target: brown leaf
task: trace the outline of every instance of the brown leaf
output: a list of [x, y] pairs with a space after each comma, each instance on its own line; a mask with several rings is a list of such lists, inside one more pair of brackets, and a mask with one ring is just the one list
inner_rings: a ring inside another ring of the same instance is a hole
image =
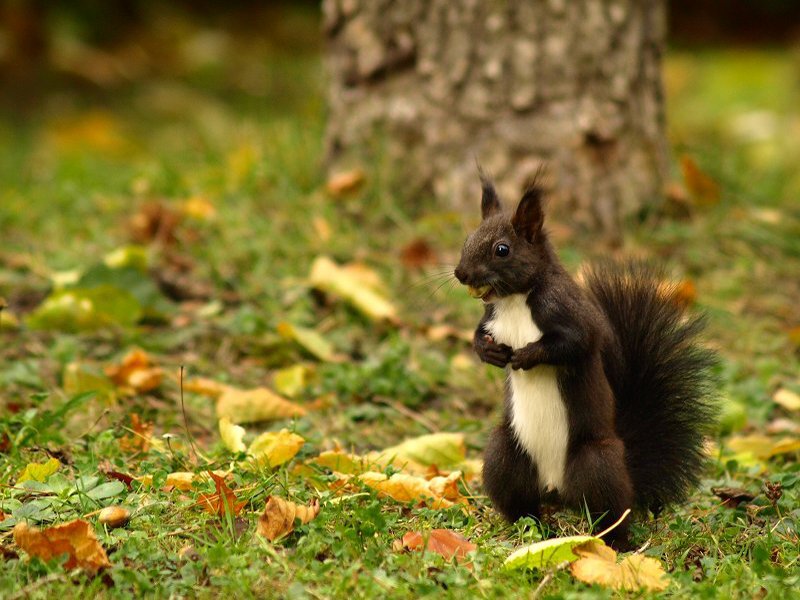
[[227, 417], [233, 424], [246, 423], [304, 416], [307, 412], [305, 408], [287, 400], [266, 388], [259, 388], [248, 390], [244, 390], [228, 387], [218, 399], [216, 409], [217, 415], [220, 419]]
[[153, 365], [150, 356], [140, 349], [135, 349], [124, 357], [120, 364], [107, 366], [104, 373], [118, 386], [133, 393], [141, 393], [153, 390], [160, 385], [163, 377], [163, 372], [161, 368]]
[[201, 494], [199, 502], [203, 505], [204, 509], [211, 514], [216, 515], [223, 516], [231, 512], [234, 515], [238, 515], [246, 504], [246, 501], [238, 501], [234, 492], [227, 485], [222, 477], [208, 470], [209, 475], [214, 481], [216, 489], [216, 493], [212, 494]]
[[331, 175], [326, 184], [326, 190], [329, 195], [336, 197], [340, 197], [357, 191], [365, 181], [365, 175], [363, 170], [357, 168], [347, 171], [335, 173]]
[[617, 564], [616, 560], [617, 556], [613, 549], [601, 543], [590, 541], [573, 548], [573, 552], [581, 558], [571, 564], [570, 568], [573, 576], [583, 582], [622, 590], [633, 591], [643, 589], [660, 591], [665, 589], [670, 584], [660, 562], [652, 558], [637, 554], [630, 555]]
[[78, 519], [70, 522], [43, 529], [29, 526], [25, 523], [18, 523], [13, 529], [14, 541], [19, 547], [30, 555], [46, 560], [65, 554], [69, 557], [64, 566], [68, 570], [78, 567], [90, 572], [111, 566], [106, 554], [96, 537], [94, 530], [90, 524], [82, 519]]
[[754, 499], [756, 495], [742, 488], [726, 487], [712, 487], [711, 492], [722, 500], [722, 505], [730, 508], [734, 508], [742, 502], [748, 502]]
[[394, 549], [420, 550], [425, 549], [439, 554], [449, 561], [454, 558], [461, 563], [468, 553], [477, 550], [477, 546], [455, 531], [444, 529], [434, 529], [425, 534], [415, 531], [406, 533], [403, 538], [394, 544]]
[[156, 242], [165, 246], [175, 244], [177, 240], [176, 231], [182, 220], [182, 214], [159, 201], [152, 201], [143, 204], [130, 220], [129, 225], [131, 240], [144, 244]]
[[269, 496], [263, 513], [259, 516], [258, 527], [258, 533], [272, 541], [285, 535], [294, 530], [296, 519], [305, 524], [316, 518], [320, 511], [319, 501], [314, 499], [309, 506], [300, 505], [290, 501], [274, 496]]
[[98, 463], [98, 470], [110, 479], [118, 480], [125, 484], [129, 491], [132, 489], [132, 483], [135, 478], [131, 475], [114, 470], [112, 465], [107, 459]]
[[680, 160], [681, 168], [685, 184], [695, 205], [700, 206], [711, 206], [717, 204], [720, 200], [720, 187], [718, 183], [708, 175], [702, 171], [694, 160], [689, 155], [683, 155]]
[[433, 248], [427, 240], [423, 238], [417, 238], [407, 244], [401, 249], [400, 256], [401, 262], [405, 268], [410, 270], [419, 269], [427, 265], [437, 263], [437, 256]]
[[137, 413], [130, 413], [131, 425], [131, 432], [120, 438], [119, 443], [120, 449], [125, 453], [143, 453], [148, 451], [151, 445], [151, 438], [154, 427], [154, 424], [150, 422], [142, 422]]

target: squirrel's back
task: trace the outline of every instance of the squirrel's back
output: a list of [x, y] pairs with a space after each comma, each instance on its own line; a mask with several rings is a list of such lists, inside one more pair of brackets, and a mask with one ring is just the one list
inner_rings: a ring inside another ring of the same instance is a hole
[[660, 272], [639, 263], [604, 263], [586, 272], [587, 288], [608, 319], [615, 337], [604, 354], [604, 367], [616, 400], [616, 429], [624, 443], [628, 470], [634, 485], [637, 505], [657, 511], [667, 504], [682, 501], [698, 481], [704, 460], [703, 437], [713, 431], [717, 413], [716, 354], [702, 345], [699, 336], [704, 326], [703, 317], [688, 316], [680, 302], [675, 288], [666, 286]]

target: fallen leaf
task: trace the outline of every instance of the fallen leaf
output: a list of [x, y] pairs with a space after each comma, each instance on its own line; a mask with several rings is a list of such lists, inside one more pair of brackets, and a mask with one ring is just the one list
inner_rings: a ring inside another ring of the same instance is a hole
[[700, 206], [711, 206], [717, 204], [720, 200], [720, 187], [718, 183], [708, 175], [702, 171], [694, 160], [689, 155], [683, 155], [680, 159], [680, 164], [685, 184], [695, 205]]
[[571, 565], [571, 573], [578, 580], [591, 584], [597, 584], [615, 589], [634, 591], [642, 589], [660, 591], [668, 587], [669, 581], [660, 562], [655, 559], [638, 554], [633, 554], [625, 558], [620, 563], [616, 562], [617, 556], [616, 552], [601, 542], [588, 541], [572, 549], [580, 558]]
[[457, 562], [463, 562], [469, 553], [477, 550], [477, 546], [455, 531], [444, 529], [435, 529], [424, 533], [414, 531], [406, 533], [403, 537], [394, 544], [394, 549], [420, 550], [424, 549], [439, 554], [449, 561], [455, 558]]
[[151, 437], [154, 428], [154, 424], [149, 422], [142, 422], [137, 413], [130, 413], [131, 425], [130, 431], [118, 441], [121, 450], [126, 453], [144, 453], [148, 451], [152, 443]]
[[792, 437], [785, 437], [778, 440], [765, 435], [757, 434], [730, 437], [727, 441], [727, 448], [735, 453], [745, 455], [751, 455], [758, 459], [768, 459], [780, 455], [800, 451], [800, 438]]
[[305, 443], [304, 438], [283, 428], [280, 432], [265, 432], [255, 439], [247, 450], [248, 455], [259, 465], [272, 468], [287, 462], [296, 455]]
[[190, 491], [193, 487], [196, 477], [194, 473], [190, 472], [174, 472], [167, 475], [165, 482], [165, 486], [174, 488], [183, 491]]
[[317, 239], [324, 244], [329, 241], [332, 235], [332, 229], [328, 221], [322, 217], [317, 215], [312, 218], [312, 224]]
[[183, 215], [174, 209], [159, 201], [151, 201], [142, 204], [129, 221], [130, 238], [138, 243], [147, 244], [154, 242], [166, 246], [174, 245], [177, 241], [176, 232], [183, 219]]
[[725, 487], [713, 487], [711, 489], [712, 493], [722, 500], [722, 505], [730, 508], [734, 508], [742, 502], [749, 502], [755, 498], [755, 495], [747, 490], [741, 488]]
[[214, 398], [218, 398], [225, 392], [234, 388], [228, 385], [206, 378], [193, 378], [183, 383], [184, 390]]
[[216, 209], [212, 203], [206, 198], [202, 196], [193, 196], [183, 201], [181, 205], [181, 212], [188, 217], [201, 221], [208, 221], [213, 220], [216, 215]]
[[555, 566], [565, 561], [574, 561], [578, 558], [573, 552], [574, 548], [587, 542], [597, 542], [601, 545], [605, 543], [599, 538], [585, 535], [578, 535], [544, 540], [519, 549], [508, 556], [504, 562], [504, 568], [509, 569], [523, 568], [544, 570]]
[[377, 321], [385, 320], [394, 323], [398, 323], [397, 309], [383, 294], [378, 288], [379, 280], [375, 273], [361, 266], [353, 268], [353, 264], [346, 267], [340, 266], [326, 256], [320, 256], [315, 259], [312, 265], [309, 277], [309, 281], [312, 286], [325, 292], [330, 293], [345, 300], [370, 319]]
[[224, 417], [219, 420], [219, 429], [221, 439], [226, 448], [232, 452], [244, 452], [246, 449], [243, 439], [246, 432], [244, 428], [240, 426], [232, 424], [229, 418]]
[[800, 348], [800, 326], [796, 326], [790, 328], [787, 332], [789, 339], [796, 347]]
[[212, 478], [215, 484], [216, 490], [215, 494], [200, 494], [199, 501], [208, 513], [215, 515], [223, 516], [231, 512], [234, 515], [238, 515], [246, 504], [246, 501], [238, 501], [234, 492], [227, 485], [222, 477], [208, 470], [208, 475]]
[[354, 474], [362, 472], [368, 469], [368, 461], [363, 457], [345, 452], [341, 450], [334, 450], [330, 451], [324, 451], [317, 456], [308, 460], [309, 463], [324, 467], [341, 474]]
[[319, 359], [326, 362], [341, 362], [344, 358], [335, 352], [334, 346], [319, 333], [315, 330], [299, 326], [286, 322], [282, 322], [277, 325], [277, 331], [283, 338], [297, 343], [310, 354]]
[[128, 150], [130, 146], [123, 134], [118, 120], [110, 112], [98, 110], [92, 110], [80, 115], [54, 123], [47, 128], [46, 137], [48, 142], [61, 152], [68, 152], [88, 150], [94, 150], [105, 154], [120, 155]]
[[392, 464], [402, 463], [404, 461], [409, 461], [427, 466], [436, 466], [442, 469], [453, 467], [464, 461], [466, 456], [466, 450], [464, 442], [464, 434], [455, 432], [439, 432], [408, 439], [397, 445], [380, 451], [375, 460], [381, 462], [380, 457], [392, 458]]
[[32, 556], [38, 557], [46, 561], [64, 554], [69, 555], [64, 567], [68, 570], [78, 567], [90, 572], [111, 566], [106, 554], [96, 537], [93, 527], [86, 521], [79, 519], [70, 522], [43, 529], [28, 526], [25, 522], [18, 523], [14, 528], [13, 533], [15, 544]]
[[436, 263], [437, 259], [436, 253], [430, 243], [425, 238], [417, 238], [401, 248], [400, 259], [405, 268], [410, 270], [423, 268], [426, 265]]
[[390, 477], [383, 473], [368, 471], [357, 476], [357, 479], [369, 487], [376, 490], [382, 495], [403, 503], [414, 502], [424, 503], [433, 508], [446, 508], [458, 504], [467, 504], [467, 499], [459, 494], [457, 482], [461, 477], [460, 471], [455, 471], [446, 477], [435, 477], [429, 480], [421, 477], [402, 473], [395, 473]]
[[319, 501], [314, 499], [309, 506], [300, 505], [290, 501], [274, 496], [268, 496], [264, 512], [259, 516], [258, 525], [258, 533], [271, 541], [278, 539], [294, 530], [296, 519], [305, 524], [316, 518], [320, 511]]
[[286, 367], [275, 372], [273, 379], [273, 385], [278, 393], [291, 398], [296, 397], [303, 389], [306, 385], [312, 371], [305, 365], [299, 364]]
[[800, 424], [790, 419], [784, 418], [779, 418], [771, 421], [765, 426], [765, 432], [772, 435], [785, 433], [788, 434], [800, 434]]
[[772, 396], [775, 403], [790, 411], [800, 411], [800, 394], [786, 388], [781, 388]]
[[110, 528], [117, 528], [125, 525], [129, 520], [131, 515], [129, 510], [123, 507], [117, 506], [108, 506], [101, 510], [98, 516], [98, 521]]
[[54, 292], [26, 318], [26, 323], [31, 329], [44, 330], [58, 330], [68, 332], [92, 331], [111, 326], [130, 327], [137, 323], [143, 315], [142, 305], [129, 291], [110, 285], [99, 285], [91, 288], [72, 288]]
[[17, 479], [17, 483], [21, 483], [29, 480], [33, 481], [44, 482], [48, 477], [56, 472], [61, 465], [58, 459], [52, 457], [43, 463], [28, 463]]
[[365, 181], [365, 175], [363, 170], [357, 168], [348, 171], [338, 172], [331, 175], [326, 183], [326, 190], [329, 195], [336, 197], [340, 197], [357, 191]]
[[233, 423], [248, 423], [302, 416], [306, 414], [306, 409], [285, 399], [266, 388], [259, 388], [248, 390], [244, 390], [228, 387], [223, 392], [217, 402], [216, 410], [218, 419], [227, 418]]
[[118, 386], [133, 393], [143, 393], [157, 388], [161, 383], [163, 376], [163, 370], [159, 367], [154, 365], [149, 355], [141, 349], [134, 349], [126, 355], [120, 363], [108, 366], [105, 370], [106, 375]]

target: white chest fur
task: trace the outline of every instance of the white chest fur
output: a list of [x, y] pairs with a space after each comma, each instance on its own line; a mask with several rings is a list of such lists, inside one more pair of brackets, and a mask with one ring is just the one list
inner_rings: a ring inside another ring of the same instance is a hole
[[[563, 484], [568, 436], [567, 412], [559, 390], [555, 367], [542, 365], [526, 371], [510, 371], [512, 426], [519, 443], [529, 454], [537, 465], [541, 487], [559, 489]], [[494, 316], [485, 326], [496, 342], [507, 344], [515, 350], [541, 338], [542, 333], [534, 322], [524, 294], [516, 294], [496, 300], [494, 304]]]

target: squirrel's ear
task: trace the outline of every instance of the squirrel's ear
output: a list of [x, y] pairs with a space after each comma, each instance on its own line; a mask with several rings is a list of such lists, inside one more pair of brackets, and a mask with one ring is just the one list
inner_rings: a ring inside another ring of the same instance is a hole
[[526, 189], [519, 203], [512, 221], [512, 225], [516, 234], [530, 242], [541, 233], [544, 217], [542, 204], [543, 196], [543, 189], [533, 181]]
[[481, 172], [482, 195], [481, 206], [482, 219], [485, 219], [494, 214], [501, 212], [502, 208], [498, 195], [491, 181]]

